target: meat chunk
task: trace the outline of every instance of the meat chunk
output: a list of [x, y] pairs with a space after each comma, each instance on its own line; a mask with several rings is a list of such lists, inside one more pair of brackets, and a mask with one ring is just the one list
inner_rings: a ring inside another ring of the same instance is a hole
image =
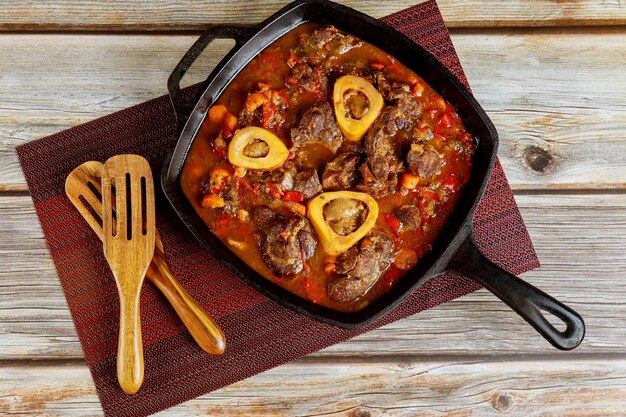
[[200, 187], [203, 197], [202, 206], [206, 208], [212, 208], [222, 210], [233, 216], [239, 211], [239, 183], [227, 170], [222, 167], [217, 167], [212, 170], [209, 176], [202, 181]]
[[247, 97], [238, 119], [238, 123], [239, 127], [255, 126], [260, 126], [267, 129], [277, 130], [288, 124], [287, 116], [287, 112], [289, 104], [286, 96], [282, 90], [270, 90], [267, 86], [263, 86], [257, 91], [249, 93]]
[[421, 181], [427, 181], [437, 174], [444, 163], [444, 161], [436, 151], [432, 149], [425, 149], [421, 145], [413, 143], [408, 153], [406, 158], [408, 170], [412, 173], [418, 175]]
[[383, 71], [377, 71], [371, 77], [373, 83], [386, 101], [393, 102], [397, 112], [395, 123], [398, 129], [405, 130], [410, 130], [418, 121], [422, 113], [421, 103], [412, 93], [411, 86], [405, 83], [389, 81]]
[[270, 171], [251, 170], [245, 175], [249, 182], [262, 184], [262, 190], [269, 182], [274, 189], [280, 193], [287, 191], [295, 191], [303, 194], [305, 199], [309, 199], [323, 192], [318, 173], [314, 168], [310, 167], [296, 165], [293, 161], [288, 161], [279, 169]]
[[293, 184], [291, 190], [298, 192], [303, 194], [304, 198], [309, 199], [314, 197], [319, 194], [323, 191], [319, 178], [317, 171], [313, 168], [308, 168], [301, 172], [295, 174], [293, 180]]
[[392, 106], [386, 106], [371, 127], [366, 135], [364, 143], [366, 155], [366, 160], [361, 166], [359, 170], [362, 177], [362, 183], [357, 187], [373, 195], [382, 195], [396, 188], [398, 180], [398, 175], [403, 169], [401, 161], [399, 157], [399, 150], [394, 137], [399, 130], [396, 124], [397, 114], [396, 109]]
[[374, 230], [359, 243], [337, 257], [337, 266], [336, 271], [339, 275], [330, 282], [328, 289], [330, 299], [340, 302], [350, 302], [362, 297], [374, 284], [382, 272], [388, 267], [393, 249], [393, 240], [382, 231]]
[[396, 125], [399, 129], [409, 131], [419, 122], [422, 112], [421, 104], [419, 100], [411, 94], [403, 92], [399, 96], [395, 102], [395, 104], [397, 111]]
[[291, 71], [290, 77], [288, 80], [291, 84], [296, 85], [299, 90], [302, 91], [316, 94], [321, 97], [325, 97], [328, 93], [328, 87], [329, 83], [328, 78], [323, 70], [319, 67], [313, 67], [303, 63], [295, 65]]
[[239, 208], [239, 199], [238, 184], [234, 181], [229, 181], [222, 192], [221, 195], [224, 200], [225, 204], [224, 208], [229, 214], [234, 215], [236, 214]]
[[333, 62], [337, 60], [339, 56], [354, 48], [358, 47], [362, 45], [362, 41], [358, 40], [352, 36], [347, 34], [342, 34], [333, 26], [324, 26], [317, 29], [312, 33], [301, 38], [298, 46], [292, 52], [293, 55], [306, 62], [315, 65], [321, 65], [329, 69]]
[[360, 160], [360, 155], [353, 153], [343, 153], [334, 158], [325, 165], [322, 176], [322, 185], [325, 190], [344, 190], [352, 187], [357, 177], [357, 166]]
[[295, 146], [301, 146], [310, 143], [319, 143], [325, 145], [334, 153], [338, 150], [343, 141], [343, 135], [334, 117], [334, 112], [331, 106], [327, 101], [322, 104], [308, 109], [303, 115], [297, 128], [291, 129], [291, 138]]
[[288, 218], [263, 205], [255, 209], [253, 215], [259, 229], [259, 246], [263, 259], [272, 270], [276, 276], [286, 279], [290, 279], [304, 268], [304, 263], [313, 256], [317, 243], [310, 224], [306, 218], [300, 217]]
[[393, 214], [400, 222], [402, 231], [414, 231], [418, 229], [421, 225], [421, 214], [419, 208], [415, 205], [411, 204], [407, 204], [402, 206], [395, 210]]

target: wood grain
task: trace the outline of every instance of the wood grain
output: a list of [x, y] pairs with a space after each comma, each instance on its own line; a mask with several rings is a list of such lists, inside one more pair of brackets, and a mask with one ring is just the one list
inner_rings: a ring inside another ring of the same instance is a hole
[[[125, 30], [202, 30], [212, 25], [229, 24], [255, 24], [287, 4], [289, 0], [250, 1], [238, 0], [205, 0], [189, 2], [172, 2], [165, 0], [145, 2], [140, 1], [88, 0], [37, 1], [29, 0], [18, 2], [2, 0], [0, 4], [0, 30], [36, 31], [41, 30], [104, 30], [108, 31]], [[494, 3], [488, 0], [457, 1], [453, 0], [439, 0], [439, 6], [446, 22], [451, 27], [551, 26], [594, 25], [623, 25], [626, 21], [626, 6], [620, 1], [593, 0], [586, 1], [514, 0]], [[382, 2], [373, 0], [356, 1], [352, 0], [337, 1], [378, 18], [396, 12], [420, 2], [419, 0], [395, 0]]]
[[[519, 416], [622, 416], [626, 414], [626, 358], [561, 360], [522, 359], [515, 362], [484, 358], [445, 361], [433, 360], [415, 360], [411, 357], [392, 361], [346, 361], [304, 360], [282, 366], [158, 413], [160, 417], [195, 416], [333, 416], [360, 417], [417, 415], [427, 417], [442, 416], [498, 416], [504, 414]], [[4, 415], [39, 414], [48, 416], [71, 415], [91, 416], [102, 414], [87, 367], [83, 365], [43, 366], [37, 364], [29, 366], [7, 366], [0, 369], [0, 410]]]
[[[626, 87], [626, 72], [619, 63], [626, 63], [623, 47], [626, 37], [626, 30], [617, 29], [582, 32], [569, 30], [528, 33], [513, 31], [480, 34], [466, 33], [455, 35], [453, 39], [477, 97], [494, 121], [501, 138], [500, 156], [514, 189], [601, 189], [626, 188], [625, 142], [622, 138], [626, 127], [626, 97], [621, 93]], [[102, 116], [165, 93], [165, 81], [177, 61], [195, 40], [195, 36], [89, 35], [6, 35], [0, 35], [0, 134], [0, 190], [27, 190], [14, 150], [17, 145]], [[187, 84], [201, 80], [231, 45], [221, 41], [192, 68]]]
[[[626, 291], [621, 283], [626, 264], [626, 218], [626, 194], [579, 194], [519, 195], [517, 199], [543, 265], [540, 269], [524, 274], [523, 278], [571, 306], [585, 318], [588, 330], [586, 338], [576, 352], [624, 352], [626, 347], [626, 311], [621, 308]], [[37, 358], [78, 358], [82, 355], [56, 274], [46, 249], [28, 197], [0, 197], [0, 215], [3, 232], [0, 241], [0, 255], [4, 266], [0, 272], [0, 357], [6, 359]], [[431, 355], [522, 354], [554, 352], [552, 348], [519, 317], [485, 290], [470, 295], [324, 350], [317, 356]], [[193, 288], [187, 288], [193, 296], [198, 297]], [[205, 306], [208, 313], [212, 314], [212, 306]], [[19, 242], [15, 242], [15, 235], [23, 236]]]

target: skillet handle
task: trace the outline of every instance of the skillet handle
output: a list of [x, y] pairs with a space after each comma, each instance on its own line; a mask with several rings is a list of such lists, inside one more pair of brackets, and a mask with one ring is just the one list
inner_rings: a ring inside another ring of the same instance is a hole
[[[472, 237], [468, 237], [460, 246], [455, 255], [448, 266], [449, 270], [466, 275], [478, 282], [504, 302], [536, 329], [545, 339], [558, 349], [567, 350], [573, 349], [579, 345], [585, 336], [585, 325], [581, 316], [569, 307], [544, 292], [494, 264], [485, 257], [477, 247]], [[566, 324], [565, 330], [561, 331], [554, 327], [546, 318], [545, 313], [552, 314]]]
[[183, 128], [190, 114], [206, 87], [206, 81], [194, 99], [185, 99], [181, 90], [180, 83], [186, 72], [210, 43], [216, 39], [231, 39], [235, 40], [235, 45], [227, 55], [226, 58], [248, 40], [252, 31], [250, 27], [214, 27], [202, 34], [186, 53], [169, 76], [167, 84], [169, 95], [176, 114], [179, 132]]

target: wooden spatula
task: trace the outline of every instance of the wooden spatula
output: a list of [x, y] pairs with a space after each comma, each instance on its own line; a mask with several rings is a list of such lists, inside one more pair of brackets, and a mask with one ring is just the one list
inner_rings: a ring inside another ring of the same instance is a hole
[[117, 359], [117, 374], [119, 383], [126, 394], [133, 394], [138, 391], [143, 381], [144, 373], [143, 351], [139, 308], [140, 292], [144, 277], [154, 253], [155, 243], [155, 222], [154, 189], [151, 169], [147, 161], [138, 155], [125, 154], [112, 157], [104, 164], [101, 182], [102, 186], [104, 253], [113, 273], [117, 285], [120, 301], [120, 322]]
[[[166, 261], [163, 245], [157, 230], [155, 236], [155, 249], [153, 259], [145, 275], [166, 297], [198, 345], [206, 352], [218, 355], [224, 352], [226, 345], [225, 335], [221, 329], [205, 311], [182, 286], [170, 271]], [[101, 179], [103, 164], [96, 161], [90, 161], [82, 164], [73, 170], [66, 179], [65, 190], [68, 197], [99, 238], [103, 241], [102, 220], [102, 202]]]

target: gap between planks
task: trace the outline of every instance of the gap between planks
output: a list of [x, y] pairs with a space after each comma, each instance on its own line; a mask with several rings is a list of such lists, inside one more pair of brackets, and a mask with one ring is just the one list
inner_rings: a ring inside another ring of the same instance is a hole
[[[318, 356], [313, 353], [279, 366], [301, 366], [305, 365], [318, 366], [382, 365], [389, 364], [443, 362], [450, 364], [490, 363], [514, 362], [518, 363], [557, 362], [587, 361], [621, 362], [626, 360], [626, 352], [582, 352], [572, 351], [566, 352], [553, 350], [552, 353], [524, 353], [518, 354], [502, 353], [486, 354], [482, 355], [453, 353], [443, 354], [402, 354], [386, 355], [376, 354], [372, 355], [364, 354], [358, 354], [331, 356]], [[87, 366], [83, 357], [37, 359], [36, 357], [19, 359], [0, 359], [0, 368], [7, 367], [41, 367], [46, 366], [53, 367]]]

